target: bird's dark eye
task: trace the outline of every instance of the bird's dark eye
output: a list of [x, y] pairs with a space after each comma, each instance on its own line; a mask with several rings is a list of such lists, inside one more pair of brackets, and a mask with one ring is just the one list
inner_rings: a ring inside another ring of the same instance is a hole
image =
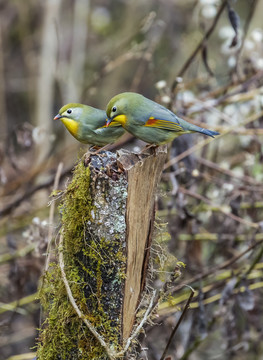
[[72, 112], [72, 109], [68, 109], [67, 112], [69, 114], [73, 113]]
[[116, 112], [117, 111], [117, 107], [115, 105], [112, 109], [112, 112]]

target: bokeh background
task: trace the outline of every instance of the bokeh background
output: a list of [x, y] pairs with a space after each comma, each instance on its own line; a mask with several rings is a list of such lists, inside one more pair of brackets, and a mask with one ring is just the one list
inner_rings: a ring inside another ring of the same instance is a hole
[[[192, 304], [167, 353], [173, 359], [263, 359], [262, 247], [263, 137], [263, 57], [262, 0], [133, 0], [45, 0], [0, 0], [0, 7], [0, 244], [0, 359], [32, 359], [39, 327], [44, 315], [36, 298], [39, 280], [44, 268], [47, 243], [53, 236], [55, 240], [59, 230], [59, 215], [56, 210], [59, 198], [50, 197], [59, 168], [57, 189], [63, 190], [70, 179], [73, 166], [87, 149], [72, 138], [60, 122], [52, 120], [61, 106], [69, 102], [79, 102], [103, 109], [111, 97], [123, 91], [138, 92], [170, 108], [184, 118], [197, 124], [221, 132], [220, 136], [210, 142], [201, 135], [185, 135], [175, 140], [169, 148], [169, 154], [158, 194], [155, 255], [159, 256], [159, 269], [155, 270], [154, 286], [169, 289], [170, 296], [163, 298], [153, 322], [158, 325], [146, 328], [147, 337], [142, 337], [137, 359], [160, 359], [170, 334], [178, 319], [189, 294], [188, 284], [196, 290]], [[144, 144], [127, 134], [110, 149], [125, 148], [138, 151]], [[187, 266], [181, 266], [181, 277], [175, 281], [175, 257]]]

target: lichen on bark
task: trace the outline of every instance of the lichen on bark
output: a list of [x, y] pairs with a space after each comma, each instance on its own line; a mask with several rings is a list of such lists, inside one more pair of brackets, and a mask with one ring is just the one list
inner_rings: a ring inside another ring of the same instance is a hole
[[[121, 344], [120, 334], [121, 334], [122, 297], [125, 278], [126, 262], [125, 232], [126, 228], [125, 217], [128, 184], [125, 173], [118, 170], [115, 154], [105, 152], [105, 156], [91, 156], [87, 162], [80, 161], [75, 168], [72, 180], [68, 185], [64, 193], [62, 202], [60, 206], [63, 238], [63, 252], [66, 276], [76, 303], [82, 313], [89, 320], [111, 348], [117, 352]], [[58, 264], [52, 263], [43, 280], [43, 286], [40, 292], [40, 298], [47, 316], [41, 330], [38, 348], [38, 359], [97, 359], [108, 359], [105, 350], [93, 336], [83, 322], [77, 315], [69, 302]]]

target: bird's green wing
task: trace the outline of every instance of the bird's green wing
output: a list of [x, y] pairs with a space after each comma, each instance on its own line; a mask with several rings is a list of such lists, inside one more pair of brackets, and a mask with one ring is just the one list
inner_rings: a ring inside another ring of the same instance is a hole
[[160, 105], [153, 102], [151, 102], [153, 109], [147, 118], [144, 125], [149, 127], [153, 127], [166, 130], [178, 132], [183, 133], [197, 132], [213, 137], [219, 134], [218, 132], [202, 128], [198, 126], [188, 122], [178, 117], [174, 113]]
[[153, 102], [150, 103], [153, 105], [153, 108], [150, 115], [146, 121], [145, 126], [158, 128], [166, 130], [177, 131], [182, 132], [186, 129], [180, 124], [181, 119], [179, 118], [173, 113], [169, 110], [162, 106]]
[[165, 130], [178, 131], [184, 131], [183, 127], [178, 124], [178, 123], [167, 120], [154, 118], [155, 117], [151, 117], [146, 121], [145, 126], [147, 127], [151, 127], [160, 128]]

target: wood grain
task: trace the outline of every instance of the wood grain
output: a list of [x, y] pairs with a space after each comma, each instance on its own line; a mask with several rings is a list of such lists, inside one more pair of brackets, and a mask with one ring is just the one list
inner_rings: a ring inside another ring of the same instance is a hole
[[144, 287], [152, 238], [155, 209], [155, 199], [156, 191], [166, 157], [166, 147], [160, 147], [156, 149], [151, 149], [147, 152], [139, 155], [128, 153], [121, 153], [118, 160], [118, 165], [126, 171], [128, 180], [128, 191], [126, 217], [126, 235], [127, 263], [125, 287], [123, 310], [123, 340], [127, 339], [131, 333], [135, 318], [136, 308], [137, 308], [141, 293]]

